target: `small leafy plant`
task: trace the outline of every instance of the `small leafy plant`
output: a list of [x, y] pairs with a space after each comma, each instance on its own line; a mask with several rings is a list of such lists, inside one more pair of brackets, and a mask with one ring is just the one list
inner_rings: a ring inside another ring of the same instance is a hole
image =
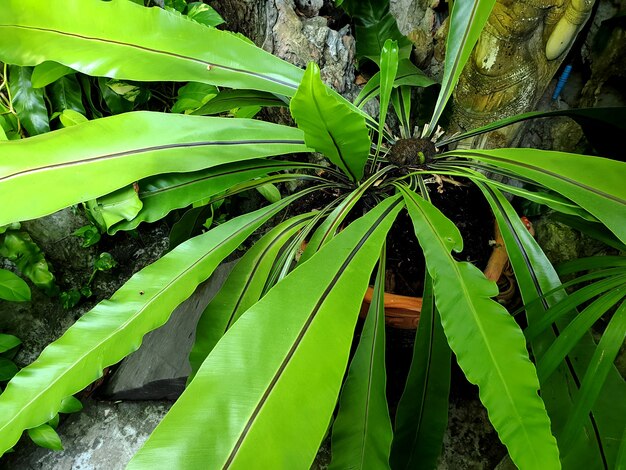
[[[125, 81], [186, 81], [211, 86], [212, 97], [191, 98], [179, 107], [185, 114], [130, 112], [82, 123], [27, 139], [0, 143], [0, 226], [41, 216], [82, 201], [100, 213], [109, 234], [159, 220], [173, 210], [215, 202], [250, 189], [281, 182], [300, 182], [300, 190], [267, 206], [232, 219], [183, 243], [133, 277], [109, 299], [99, 304], [45, 350], [36, 361], [14, 377], [0, 397], [0, 453], [12, 447], [24, 430], [32, 430], [54, 418], [64, 400], [102, 375], [102, 370], [137, 349], [146, 333], [164, 324], [172, 311], [237, 247], [270, 220], [305, 198], [333, 195], [319, 210], [291, 214], [268, 231], [242, 256], [222, 289], [201, 317], [190, 359], [194, 371], [189, 386], [130, 464], [128, 468], [306, 468], [313, 460], [339, 401], [339, 411], [332, 428], [333, 468], [432, 467], [436, 464], [446, 423], [451, 351], [470, 382], [477, 384], [490, 419], [516, 465], [526, 469], [571, 467], [586, 462], [593, 468], [611, 467], [623, 454], [624, 404], [605, 405], [600, 397], [624, 397], [624, 381], [612, 365], [626, 304], [620, 303], [611, 337], [596, 345], [587, 330], [578, 326], [574, 302], [558, 311], [568, 297], [555, 271], [504, 195], [508, 192], [603, 227], [619, 243], [626, 243], [626, 227], [620, 217], [626, 204], [623, 163], [602, 158], [530, 149], [442, 150], [448, 141], [437, 140], [439, 119], [492, 7], [494, 0], [456, 1], [451, 13], [444, 77], [431, 121], [417, 133], [411, 125], [410, 86], [430, 83], [391, 39], [374, 56], [380, 68], [353, 105], [323, 84], [313, 63], [304, 72], [234, 35], [157, 8], [146, 8], [128, 1], [40, 0], [5, 0], [0, 6], [0, 60], [21, 67], [66, 67], [90, 75]], [[383, 307], [386, 235], [399, 213], [407, 210], [427, 264], [423, 304], [411, 372], [392, 427], [385, 395]], [[464, 244], [457, 227], [430, 202], [430, 188], [446, 181], [470, 182], [483, 191], [502, 233], [526, 306], [527, 336], [506, 309], [493, 299], [498, 288], [473, 265], [453, 258]], [[288, 105], [297, 128], [245, 118], [205, 116], [250, 107]], [[355, 324], [372, 272], [376, 272], [373, 301], [354, 357], [348, 365]], [[284, 156], [315, 151], [324, 154], [328, 164], [319, 165]], [[384, 125], [391, 102], [401, 122], [399, 137]], [[378, 121], [364, 112], [361, 105], [378, 96], [382, 108]], [[524, 188], [490, 179], [486, 173], [522, 180]], [[549, 368], [543, 357], [558, 343]], [[305, 238], [309, 244], [296, 263], [296, 254]], [[574, 338], [564, 335], [574, 325], [580, 333]], [[206, 87], [188, 85], [181, 95]]]

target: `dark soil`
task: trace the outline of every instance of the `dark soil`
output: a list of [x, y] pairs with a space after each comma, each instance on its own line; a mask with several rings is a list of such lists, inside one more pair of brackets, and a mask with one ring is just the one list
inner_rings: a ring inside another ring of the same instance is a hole
[[[431, 202], [449, 218], [457, 227], [462, 235], [464, 248], [462, 252], [453, 254], [454, 258], [460, 261], [469, 261], [484, 270], [492, 249], [489, 243], [493, 236], [493, 224], [490, 209], [481, 192], [474, 185], [458, 186], [444, 183], [443, 193], [439, 193], [435, 187], [430, 192]], [[407, 212], [403, 210], [396, 220], [387, 238], [387, 256], [386, 289], [397, 294], [416, 296], [422, 296], [425, 261], [420, 247], [415, 235], [413, 224]]]

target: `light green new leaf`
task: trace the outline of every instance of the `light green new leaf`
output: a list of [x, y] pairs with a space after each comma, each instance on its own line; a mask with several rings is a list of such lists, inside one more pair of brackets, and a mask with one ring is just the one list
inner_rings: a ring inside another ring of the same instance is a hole
[[59, 116], [60, 121], [64, 127], [69, 127], [89, 121], [86, 117], [80, 113], [71, 109], [64, 109]]
[[46, 61], [34, 67], [31, 79], [32, 86], [35, 88], [42, 88], [56, 81], [64, 76], [74, 73], [74, 70], [64, 65], [51, 61]]
[[543, 403], [538, 395], [539, 385], [535, 369], [529, 358], [522, 331], [504, 307], [491, 298], [499, 293], [496, 284], [486, 279], [479, 269], [469, 263], [455, 261], [450, 251], [462, 251], [462, 240], [457, 227], [430, 203], [404, 187], [400, 187], [426, 260], [428, 272], [432, 278], [435, 300], [449, 345], [456, 355], [458, 362], [469, 382], [479, 385], [479, 395], [489, 414], [489, 418], [516, 465], [521, 468], [560, 469], [558, 448], [550, 430], [550, 422]]
[[57, 451], [63, 450], [63, 446], [60, 438], [54, 429], [54, 428], [47, 424], [43, 424], [34, 428], [28, 429], [28, 434], [34, 443], [41, 447]]
[[321, 80], [319, 67], [311, 62], [307, 67], [304, 78], [290, 104], [290, 110], [298, 126], [304, 133], [306, 144], [315, 150], [322, 153], [327, 157], [354, 181], [359, 181], [363, 175], [371, 144], [364, 117], [352, 109], [331, 93]]
[[50, 420], [59, 410], [64, 399], [74, 394], [101, 376], [103, 368], [116, 363], [140, 346], [143, 336], [166, 322], [174, 308], [187, 298], [201, 282], [207, 279], [220, 262], [235, 249], [257, 228], [304, 192], [285, 199], [278, 203], [231, 220], [204, 234], [185, 242], [157, 261], [136, 274], [108, 300], [103, 301], [69, 328], [62, 337], [48, 346], [41, 354], [38, 359], [15, 376], [0, 396], [0, 453], [4, 453], [16, 443], [23, 430], [35, 427]]
[[386, 397], [384, 289], [385, 285], [385, 251], [383, 247], [378, 267], [373, 296], [357, 349], [351, 362], [341, 395], [338, 414], [333, 424], [332, 437], [332, 459], [329, 470], [342, 470], [346, 469], [363, 470], [367, 469], [378, 470], [389, 468], [389, 454], [393, 434]]
[[442, 85], [432, 117], [427, 129], [424, 130], [429, 137], [436, 129], [437, 123], [455, 87], [463, 69], [489, 17], [496, 0], [455, 0], [449, 20], [449, 27], [447, 39]]
[[0, 299], [18, 302], [29, 301], [31, 298], [31, 294], [30, 289], [26, 282], [18, 276], [10, 271], [4, 269], [0, 269]]
[[[12, 98], [13, 106], [22, 125], [31, 137], [32, 136], [50, 131], [48, 116], [48, 112], [45, 103], [43, 93], [43, 89], [34, 89], [31, 82], [32, 68], [27, 67], [9, 66], [9, 81], [8, 85], [12, 92]], [[2, 36], [0, 27], [0, 37]], [[2, 8], [0, 5], [0, 12]]]
[[449, 153], [465, 158], [472, 158], [508, 170], [537, 182], [557, 192], [578, 204], [606, 225], [622, 242], [626, 243], [626, 226], [623, 222], [623, 218], [615, 215], [626, 213], [626, 187], [623, 176], [626, 172], [626, 163], [603, 158], [559, 152], [520, 148], [512, 149], [455, 151]]
[[291, 218], [275, 227], [249, 248], [230, 273], [220, 290], [206, 307], [198, 321], [195, 340], [189, 358], [192, 369], [192, 375], [194, 375], [220, 339], [245, 311], [260, 299], [264, 290], [268, 277], [277, 256], [284, 246], [311, 218], [312, 214], [308, 213]]
[[0, 212], [0, 225], [42, 216], [76, 203], [96, 198], [151, 175], [172, 172], [188, 172], [232, 162], [288, 153], [309, 151], [303, 141], [303, 133], [298, 129], [254, 120], [230, 119], [145, 112], [136, 112], [92, 121], [21, 141], [0, 142], [0, 200], [3, 208]]
[[413, 356], [405, 388], [397, 408], [395, 429], [390, 461], [393, 469], [435, 468], [443, 445], [443, 438], [448, 422], [448, 414], [451, 366], [451, 352], [444, 333], [440, 318], [435, 306], [430, 275], [426, 274], [423, 300], [414, 347]]
[[355, 324], [370, 275], [392, 222], [402, 205], [395, 196], [383, 202], [348, 227], [308, 261], [285, 277], [257, 303], [245, 312], [214, 348], [192, 382], [129, 465], [131, 470], [173, 465], [180, 469], [215, 468], [309, 468], [328, 427], [346, 367]]
[[[291, 96], [295, 91], [302, 76], [302, 70], [241, 39], [232, 33], [207, 27], [183, 16], [158, 8], [146, 8], [125, 0], [99, 1], [69, 0], [48, 0], [43, 9], [41, 0], [3, 0], [0, 4], [0, 61], [20, 65], [37, 65], [45, 61], [54, 61], [90, 75], [137, 81], [194, 81], [233, 88], [256, 89]], [[85, 21], [88, 17], [98, 21]]]

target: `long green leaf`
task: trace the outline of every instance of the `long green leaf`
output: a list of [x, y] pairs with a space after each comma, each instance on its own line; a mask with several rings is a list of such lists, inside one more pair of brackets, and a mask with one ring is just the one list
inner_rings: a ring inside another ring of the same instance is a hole
[[209, 115], [216, 114], [247, 106], [280, 107], [284, 107], [288, 104], [276, 96], [270, 93], [253, 90], [222, 90], [213, 98], [201, 107], [193, 111], [191, 114], [198, 115]]
[[413, 356], [406, 385], [397, 409], [395, 430], [390, 461], [394, 470], [418, 468], [435, 468], [442, 449], [444, 435], [448, 421], [448, 403], [451, 373], [451, 354], [435, 304], [432, 289], [432, 278], [426, 273], [423, 301], [414, 347]]
[[0, 299], [11, 301], [21, 302], [30, 300], [31, 296], [30, 288], [28, 286], [25, 281], [15, 274], [5, 269], [0, 269]]
[[96, 198], [148, 176], [170, 172], [189, 172], [227, 163], [287, 153], [307, 151], [301, 131], [294, 128], [247, 119], [229, 119], [144, 112], [136, 112], [92, 121], [21, 141], [0, 142], [0, 200], [3, 208], [0, 214], [0, 225], [42, 216], [76, 203]]
[[31, 137], [46, 132], [50, 131], [48, 116], [48, 112], [45, 103], [42, 89], [37, 89], [33, 87], [31, 82], [32, 68], [28, 67], [9, 66], [9, 83], [8, 85], [12, 92], [12, 96], [13, 106], [22, 125]]
[[[565, 446], [563, 440], [564, 427], [572, 411], [572, 397], [576, 395], [582, 378], [595, 350], [595, 343], [588, 333], [579, 342], [558, 371], [541, 384], [542, 397], [548, 410], [561, 452], [562, 461], [564, 468], [611, 468], [616, 458], [624, 420], [615, 416], [626, 416], [626, 402], [608, 398], [626, 395], [626, 386], [618, 371], [614, 369], [607, 378], [601, 395], [607, 398], [596, 401], [593, 410], [583, 428], [579, 428], [576, 442], [569, 446]], [[530, 327], [543, 319], [546, 311], [567, 299], [556, 272], [537, 243], [523, 224], [506, 198], [493, 188], [479, 185], [493, 209], [511, 261], [525, 306]], [[539, 361], [567, 323], [566, 317], [531, 341], [533, 353]]]
[[537, 394], [539, 384], [534, 366], [529, 360], [524, 337], [519, 327], [504, 308], [491, 298], [499, 293], [495, 283], [487, 280], [479, 269], [469, 263], [455, 261], [450, 252], [462, 250], [462, 241], [458, 228], [430, 203], [409, 190], [401, 187], [419, 241], [424, 251], [428, 271], [433, 279], [434, 296], [448, 342], [468, 380], [479, 386], [479, 395], [489, 413], [489, 417], [501, 440], [507, 447], [514, 462], [521, 468], [560, 468], [559, 454], [556, 442], [550, 431], [550, 422], [541, 398]]
[[290, 105], [291, 112], [298, 126], [304, 133], [305, 141], [308, 146], [325, 155], [354, 181], [358, 181], [362, 178], [371, 143], [363, 115], [353, 110], [330, 92], [321, 80], [319, 67], [313, 63], [309, 63], [304, 77]]
[[[575, 398], [573, 410], [565, 426], [564, 436], [563, 440], [567, 443], [572, 443], [575, 439], [575, 435], [584, 423], [600, 394], [606, 379], [613, 368], [613, 363], [626, 338], [626, 303], [622, 303], [611, 319], [594, 353], [584, 377], [579, 391]], [[626, 415], [622, 414], [615, 416], [616, 421], [623, 425]], [[614, 397], [619, 399], [623, 397]]]
[[[159, 8], [146, 8], [125, 0], [99, 1], [69, 0], [52, 0], [45, 2], [45, 8], [40, 0], [3, 0], [0, 4], [0, 61], [20, 65], [37, 65], [45, 61], [54, 61], [86, 74], [127, 80], [146, 81], [192, 81], [234, 88], [255, 89], [292, 96], [302, 76], [300, 69], [251, 44], [231, 33], [207, 27], [185, 17]], [[86, 21], [89, 17], [98, 21]]]
[[[408, 59], [403, 59], [398, 62], [398, 67], [396, 77], [393, 83], [393, 87], [396, 88], [400, 86], [407, 85], [418, 87], [426, 87], [437, 83], [427, 76]], [[380, 72], [378, 72], [370, 78], [359, 94], [354, 103], [357, 106], [361, 107], [369, 101], [380, 94], [380, 81], [381, 77]]]
[[352, 469], [356, 470], [389, 468], [389, 458], [392, 436], [392, 429], [386, 397], [384, 288], [385, 284], [385, 251], [383, 247], [378, 267], [373, 297], [358, 345], [350, 366], [341, 394], [339, 405], [339, 412], [333, 424], [332, 437], [332, 459], [329, 469], [334, 470]]
[[371, 272], [377, 260], [387, 232], [401, 207], [399, 199], [395, 197], [385, 201], [348, 227], [307, 262], [283, 279], [241, 317], [219, 342], [202, 366], [192, 382], [129, 465], [130, 470], [172, 465], [182, 469], [213, 468], [309, 468], [327, 429], [347, 363], [354, 327]]
[[87, 114], [82, 103], [82, 91], [78, 79], [74, 76], [63, 76], [54, 82], [50, 87], [50, 98], [53, 106], [53, 110], [57, 112], [61, 112], [65, 110], [73, 110], [83, 115]]
[[62, 337], [47, 347], [35, 362], [23, 369], [14, 377], [0, 396], [0, 453], [4, 453], [16, 443], [23, 430], [35, 427], [48, 421], [58, 412], [64, 399], [74, 394], [101, 376], [104, 368], [117, 362], [140, 346], [143, 336], [166, 322], [174, 308], [189, 296], [201, 282], [207, 279], [220, 262], [256, 229], [301, 194], [299, 193], [273, 205], [231, 220], [204, 234], [187, 241], [151, 265], [136, 274], [108, 300], [102, 302], [72, 325]]
[[549, 111], [534, 111], [505, 118], [473, 130], [440, 141], [435, 145], [442, 147], [451, 143], [504, 127], [522, 121], [539, 118], [565, 116], [572, 118], [583, 128], [587, 137], [596, 148], [604, 151], [603, 156], [619, 158], [621, 151], [606, 152], [612, 150], [615, 144], [602, 142], [613, 139], [605, 139], [606, 135], [617, 134], [626, 131], [626, 107], [598, 107], [596, 108], [588, 108], [568, 109]]
[[195, 341], [189, 357], [193, 376], [220, 339], [245, 311], [260, 299], [264, 290], [268, 275], [279, 252], [294, 234], [313, 216], [309, 213], [291, 218], [275, 227], [251, 247], [237, 263], [219, 291], [204, 310], [197, 324]]
[[382, 141], [383, 135], [391, 94], [398, 69], [398, 45], [396, 41], [389, 39], [384, 44], [381, 51], [380, 60], [380, 108], [379, 117], [378, 140], [376, 150], [378, 155]]
[[626, 188], [623, 177], [626, 172], [626, 163], [598, 157], [591, 157], [582, 155], [532, 149], [497, 149], [499, 150], [463, 151], [455, 151], [450, 153], [465, 158], [472, 158], [516, 173], [539, 183], [559, 193], [573, 201], [604, 223], [622, 242], [626, 243], [626, 226], [623, 222], [623, 217], [616, 217], [616, 214], [626, 214]]
[[436, 125], [468, 59], [488, 19], [496, 0], [455, 0], [449, 20], [449, 27], [447, 39], [442, 85], [434, 111], [426, 133], [429, 137], [436, 129]]
[[623, 298], [626, 294], [626, 284], [606, 293], [584, 309], [561, 333], [551, 346], [541, 357], [537, 365], [537, 371], [540, 382], [544, 382], [557, 368], [571, 352], [580, 339], [584, 336], [598, 319]]
[[[131, 230], [137, 227], [142, 221], [150, 223], [159, 220], [173, 210], [183, 208], [221, 193], [239, 183], [282, 170], [297, 168], [303, 166], [296, 163], [264, 160], [254, 160], [223, 165], [196, 172], [159, 175], [140, 180], [137, 184], [138, 192], [137, 196], [141, 202], [140, 210], [131, 217], [123, 219], [119, 217], [113, 224], [107, 224], [107, 230], [109, 234], [114, 234], [120, 230]], [[109, 205], [115, 203], [116, 209], [119, 204], [115, 192], [98, 199], [98, 206], [102, 213], [106, 213]]]

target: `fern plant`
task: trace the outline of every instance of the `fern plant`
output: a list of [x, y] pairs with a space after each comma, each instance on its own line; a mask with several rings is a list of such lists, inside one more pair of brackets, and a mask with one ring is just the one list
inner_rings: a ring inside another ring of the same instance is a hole
[[[196, 342], [190, 358], [194, 372], [187, 388], [130, 464], [128, 468], [306, 468], [315, 456], [339, 400], [339, 413], [332, 427], [333, 468], [433, 467], [436, 463], [446, 422], [451, 350], [469, 381], [477, 385], [491, 421], [519, 468], [556, 468], [588, 462], [592, 468], [617, 462], [624, 422], [623, 405], [595, 398], [624, 396], [624, 382], [586, 332], [564, 345], [552, 366], [542, 368], [542, 361], [574, 313], [546, 322], [545, 317], [566, 296], [556, 273], [503, 194], [509, 192], [605, 227], [617, 239], [626, 243], [626, 227], [616, 215], [625, 213], [624, 163], [606, 159], [529, 149], [437, 151], [432, 143], [441, 113], [492, 7], [494, 0], [456, 1], [452, 10], [444, 77], [432, 119], [419, 136], [410, 133], [410, 115], [399, 111], [403, 134], [398, 139], [384, 127], [388, 106], [410, 110], [407, 86], [428, 81], [400, 52], [396, 42], [386, 41], [379, 58], [380, 70], [353, 105], [323, 84], [314, 63], [305, 72], [269, 54], [236, 35], [202, 25], [176, 13], [120, 0], [4, 0], [0, 6], [0, 60], [13, 65], [55, 68], [58, 64], [89, 75], [140, 81], [188, 81], [220, 87], [218, 94], [193, 113], [210, 114], [249, 104], [289, 106], [297, 128], [249, 119], [133, 112], [91, 121], [19, 141], [0, 142], [0, 226], [42, 216], [77, 203], [88, 202], [111, 233], [158, 220], [173, 210], [220, 199], [277, 181], [303, 181], [304, 188], [270, 205], [235, 218], [181, 244], [133, 277], [110, 298], [97, 305], [13, 378], [0, 398], [0, 453], [12, 448], [24, 431], [42, 425], [55, 416], [64, 400], [101, 376], [103, 370], [138, 348], [144, 334], [164, 324], [173, 310], [245, 239], [301, 198], [330, 190], [337, 196], [322, 210], [294, 215], [275, 226], [247, 251], [199, 322]], [[383, 298], [386, 235], [401, 210], [407, 210], [427, 263], [423, 309], [408, 383], [392, 427], [385, 397]], [[460, 178], [478, 186], [493, 209], [526, 303], [533, 363], [527, 349], [527, 339], [513, 317], [494, 299], [498, 288], [471, 264], [456, 261], [451, 253], [462, 249], [460, 231], [429, 200], [428, 175]], [[377, 270], [373, 301], [355, 356], [347, 368], [359, 308], [373, 271]], [[314, 151], [324, 154], [329, 164], [322, 166], [272, 157]], [[382, 114], [377, 122], [359, 106], [379, 95]], [[479, 169], [524, 181], [524, 189], [492, 180]], [[345, 218], [358, 203], [367, 210], [356, 220]], [[308, 246], [294, 267], [295, 252], [306, 237]], [[603, 374], [594, 373], [602, 355]]]

